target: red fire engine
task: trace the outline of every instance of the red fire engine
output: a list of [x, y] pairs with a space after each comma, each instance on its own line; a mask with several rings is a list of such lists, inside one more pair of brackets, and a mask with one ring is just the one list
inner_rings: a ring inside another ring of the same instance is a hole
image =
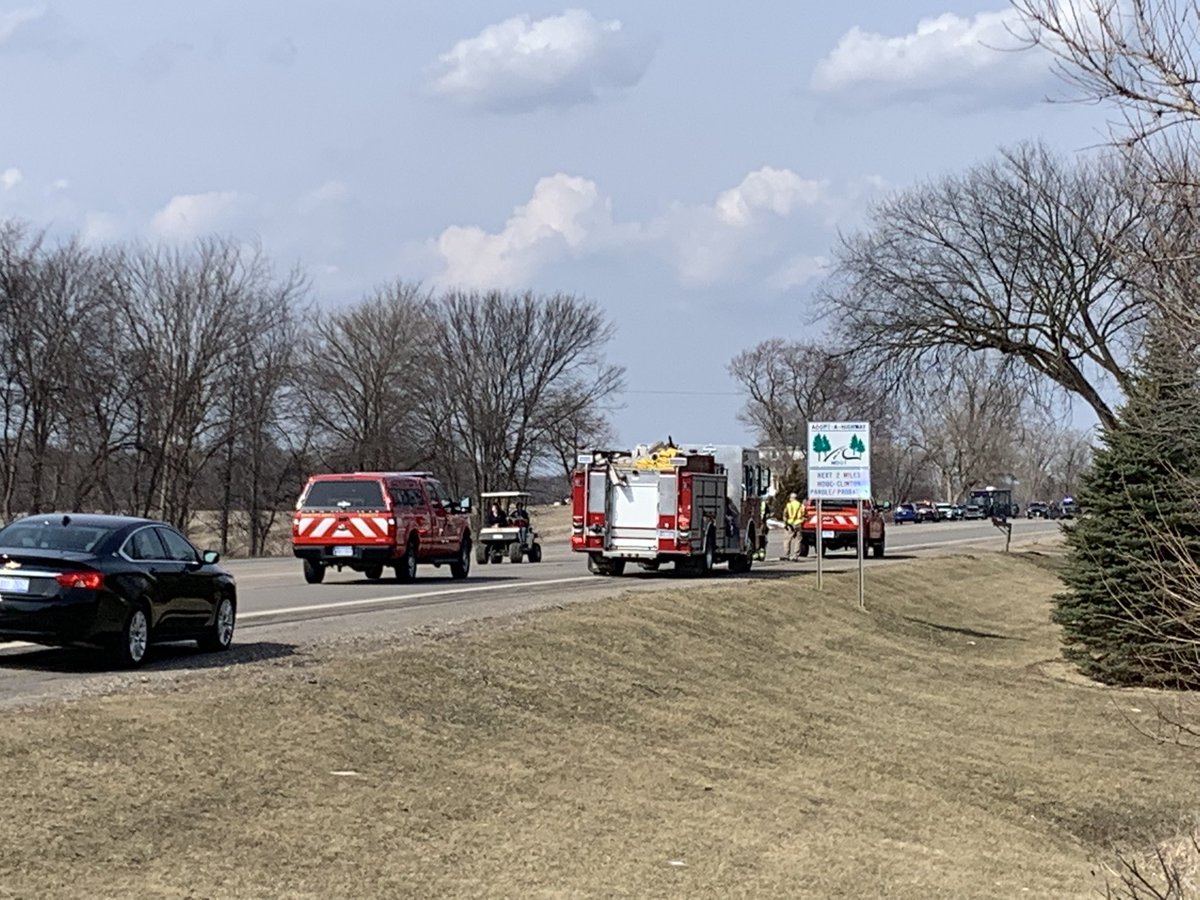
[[681, 450], [668, 444], [634, 450], [597, 450], [579, 454], [573, 477], [572, 550], [587, 553], [589, 570], [598, 575], [620, 575], [631, 560], [647, 570], [656, 570], [664, 563], [674, 563], [676, 569], [692, 575], [708, 575], [718, 563], [727, 562], [731, 572], [742, 573], [750, 570], [755, 546], [739, 521], [738, 505], [729, 498], [729, 476], [712, 454]]

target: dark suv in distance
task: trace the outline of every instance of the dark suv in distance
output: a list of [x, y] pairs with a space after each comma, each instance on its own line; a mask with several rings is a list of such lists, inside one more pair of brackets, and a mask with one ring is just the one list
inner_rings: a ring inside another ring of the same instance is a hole
[[233, 638], [237, 599], [234, 578], [219, 565], [216, 551], [199, 552], [180, 531], [161, 521], [131, 517], [55, 513], [20, 518], [0, 529], [0, 641], [25, 641], [52, 646], [104, 647], [119, 665], [130, 667], [142, 664], [149, 643], [195, 640], [203, 651], [227, 650]]
[[1026, 517], [1030, 519], [1037, 518], [1047, 519], [1051, 517], [1050, 508], [1047, 503], [1040, 501], [1031, 501], [1026, 508]]

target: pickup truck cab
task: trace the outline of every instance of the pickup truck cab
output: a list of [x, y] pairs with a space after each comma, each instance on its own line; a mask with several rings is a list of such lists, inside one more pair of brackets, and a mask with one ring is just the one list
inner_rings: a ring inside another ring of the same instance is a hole
[[295, 507], [292, 530], [293, 554], [302, 561], [306, 583], [321, 583], [329, 567], [363, 572], [371, 581], [381, 578], [385, 567], [391, 567], [400, 582], [415, 580], [418, 564], [448, 565], [453, 579], [464, 579], [469, 574], [471, 558], [470, 501], [453, 502], [440, 482], [428, 472], [360, 472], [343, 474], [323, 474], [310, 477]]

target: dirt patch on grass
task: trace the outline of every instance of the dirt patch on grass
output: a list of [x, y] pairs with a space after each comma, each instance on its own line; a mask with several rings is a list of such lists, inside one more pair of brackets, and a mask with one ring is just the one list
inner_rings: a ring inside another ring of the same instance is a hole
[[0, 782], [0, 897], [304, 897], [487, 896], [1094, 897], [1113, 847], [1148, 848], [1181, 834], [1200, 801], [1195, 752], [1151, 742], [1130, 725], [1154, 713], [1148, 691], [1098, 691], [1046, 678], [1036, 666], [1058, 652], [1047, 611], [1058, 582], [1046, 569], [1015, 556], [980, 554], [898, 564], [872, 578], [867, 613], [856, 609], [852, 576], [832, 575], [818, 598], [811, 577], [629, 596], [344, 659], [331, 654], [198, 677], [169, 691], [140, 691], [0, 716], [0, 749], [9, 777]]

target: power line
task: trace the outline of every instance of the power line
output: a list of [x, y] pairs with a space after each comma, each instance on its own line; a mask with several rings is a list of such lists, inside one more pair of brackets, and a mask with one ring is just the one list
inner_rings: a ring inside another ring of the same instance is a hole
[[627, 394], [644, 395], [667, 395], [688, 396], [711, 397], [721, 396], [730, 397], [739, 397], [744, 395], [738, 392], [693, 391], [677, 390], [626, 390], [621, 393]]

